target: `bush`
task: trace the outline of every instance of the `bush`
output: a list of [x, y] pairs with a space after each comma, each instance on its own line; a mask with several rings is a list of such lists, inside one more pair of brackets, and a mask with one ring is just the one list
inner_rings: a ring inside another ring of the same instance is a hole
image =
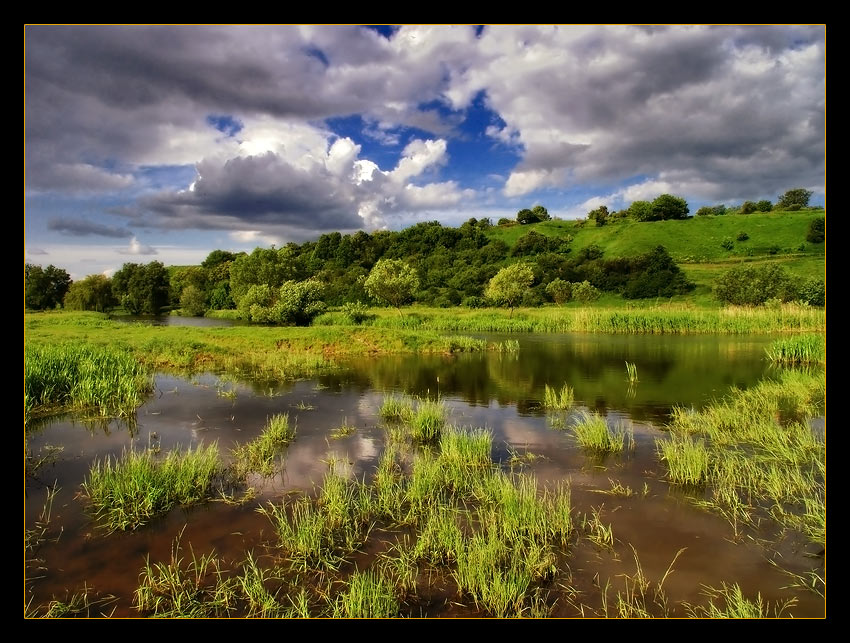
[[466, 307], [475, 309], [487, 307], [488, 306], [488, 302], [485, 298], [477, 296], [469, 296], [464, 299], [462, 305]]
[[825, 238], [825, 217], [818, 217], [810, 222], [806, 236], [806, 240], [811, 243], [822, 243]]
[[802, 206], [798, 203], [794, 203], [784, 207], [783, 210], [788, 211], [798, 211], [800, 210]]
[[798, 294], [791, 276], [781, 267], [773, 265], [753, 267], [744, 266], [730, 270], [719, 277], [714, 287], [715, 296], [722, 302], [737, 305], [759, 305], [774, 297], [784, 302], [796, 299]]
[[745, 201], [741, 206], [739, 210], [740, 214], [749, 214], [757, 211], [757, 204], [751, 201]]
[[725, 240], [720, 243], [722, 244], [720, 244], [722, 248], [728, 251], [732, 250], [734, 246], [734, 242], [730, 239], [725, 239]]
[[654, 220], [683, 219], [687, 218], [689, 210], [687, 203], [683, 198], [668, 194], [662, 194], [652, 202], [652, 211]]
[[772, 208], [772, 204], [771, 201], [764, 199], [766, 200], [761, 200], [756, 203], [756, 207], [758, 211], [763, 212], [770, 212]]
[[745, 232], [741, 232], [736, 236], [737, 241], [745, 241], [749, 239], [749, 235]]
[[205, 295], [203, 291], [197, 287], [190, 284], [183, 289], [180, 299], [181, 314], [185, 316], [203, 316], [206, 310]]
[[774, 255], [779, 253], [781, 249], [778, 245], [775, 244], [770, 246], [767, 250], [769, 254]]
[[702, 216], [713, 215], [714, 211], [712, 207], [704, 206], [699, 208], [696, 212], [696, 216]]
[[810, 278], [800, 285], [798, 295], [799, 299], [804, 302], [814, 306], [825, 306], [825, 283], [822, 279]]
[[573, 298], [578, 301], [586, 303], [597, 300], [601, 295], [600, 291], [585, 280], [584, 282], [572, 284], [571, 289]]
[[243, 318], [256, 322], [307, 325], [319, 314], [325, 310], [325, 304], [321, 299], [324, 286], [316, 278], [302, 282], [286, 281], [277, 290], [265, 284], [251, 286], [245, 295], [240, 299], [238, 308]]
[[572, 293], [572, 285], [567, 281], [556, 278], [546, 286], [545, 291], [553, 300], [556, 304], [563, 304], [570, 300]]
[[358, 325], [368, 320], [373, 319], [376, 315], [369, 314], [367, 306], [358, 300], [356, 303], [347, 303], [342, 306], [341, 311], [348, 319], [350, 323]]
[[497, 225], [500, 226], [511, 226], [516, 224], [516, 221], [503, 217], [498, 220]]

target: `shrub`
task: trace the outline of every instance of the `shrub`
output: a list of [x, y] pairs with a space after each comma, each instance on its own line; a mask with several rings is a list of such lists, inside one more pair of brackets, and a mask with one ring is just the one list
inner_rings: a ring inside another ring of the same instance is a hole
[[790, 301], [796, 298], [798, 293], [791, 276], [781, 267], [773, 265], [753, 267], [744, 266], [732, 269], [719, 277], [714, 288], [715, 296], [722, 302], [737, 305], [756, 305], [761, 304], [771, 298], [776, 298], [784, 302]]
[[811, 243], [822, 243], [825, 238], [825, 217], [818, 217], [810, 222], [806, 236], [806, 240]]
[[798, 203], [794, 203], [782, 208], [786, 211], [798, 211], [800, 210], [802, 206]]
[[563, 304], [570, 300], [572, 293], [572, 286], [570, 282], [559, 279], [556, 278], [546, 286], [545, 291], [557, 304]]
[[704, 206], [699, 208], [696, 212], [696, 216], [705, 216], [714, 214], [713, 208], [708, 206]]
[[778, 253], [782, 249], [777, 245], [775, 244], [770, 246], [767, 250], [769, 254], [774, 255]]
[[722, 248], [728, 251], [732, 250], [734, 246], [734, 242], [730, 239], [725, 239], [725, 240], [720, 243], [722, 244], [720, 244]]
[[464, 299], [462, 305], [466, 307], [475, 309], [487, 307], [488, 303], [486, 299], [482, 297], [476, 296], [469, 296]]
[[365, 321], [374, 318], [374, 315], [369, 314], [367, 306], [358, 300], [356, 303], [349, 302], [344, 304], [341, 309], [341, 311], [348, 319], [352, 323], [357, 325], [361, 324]]
[[745, 241], [749, 239], [749, 235], [745, 232], [741, 232], [736, 236], [737, 241]]
[[591, 285], [589, 281], [586, 280], [580, 283], [572, 284], [572, 297], [578, 301], [586, 303], [599, 299], [601, 294], [598, 289]]
[[749, 201], [745, 201], [741, 206], [739, 210], [740, 214], [749, 214], [757, 211], [757, 206], [755, 202]]
[[800, 285], [798, 295], [800, 300], [810, 305], [821, 306], [825, 306], [825, 282], [821, 279], [813, 278], [809, 278]]
[[763, 212], [767, 212], [771, 211], [772, 207], [771, 201], [764, 199], [766, 200], [761, 200], [756, 203], [756, 207], [758, 211]]

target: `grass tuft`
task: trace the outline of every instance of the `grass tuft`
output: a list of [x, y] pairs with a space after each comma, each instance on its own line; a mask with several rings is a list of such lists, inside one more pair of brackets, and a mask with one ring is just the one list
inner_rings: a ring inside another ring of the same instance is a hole
[[626, 447], [627, 438], [629, 444], [633, 444], [631, 434], [621, 427], [613, 429], [609, 427], [606, 418], [597, 413], [582, 412], [578, 420], [573, 426], [573, 432], [578, 442], [583, 448], [599, 452], [622, 452]]
[[294, 426], [290, 426], [288, 414], [277, 414], [268, 419], [261, 435], [253, 440], [235, 449], [234, 454], [238, 473], [257, 472], [268, 477], [274, 473], [274, 457], [294, 439], [296, 430]]
[[574, 400], [574, 391], [569, 385], [565, 383], [559, 393], [556, 389], [545, 385], [544, 394], [544, 399], [543, 404], [545, 408], [555, 410], [566, 410], [572, 407]]

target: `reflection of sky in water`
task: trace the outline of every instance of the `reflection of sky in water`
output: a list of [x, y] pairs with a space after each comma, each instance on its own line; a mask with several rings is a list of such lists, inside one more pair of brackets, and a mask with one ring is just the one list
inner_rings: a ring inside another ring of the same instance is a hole
[[[382, 453], [386, 432], [378, 413], [386, 391], [436, 395], [437, 388], [450, 410], [451, 424], [487, 427], [494, 435], [494, 458], [506, 466], [512, 454], [538, 455], [529, 469], [543, 486], [569, 480], [577, 512], [599, 507], [619, 538], [635, 544], [645, 568], [663, 574], [679, 547], [687, 547], [671, 583], [679, 595], [698, 600], [698, 583], [737, 579], [764, 593], [762, 578], [771, 573], [758, 550], [727, 543], [728, 527], [722, 519], [671, 498], [655, 453], [654, 440], [672, 405], [701, 406], [734, 385], [751, 386], [769, 371], [762, 354], [770, 338], [704, 337], [625, 337], [564, 335], [560, 336], [520, 336], [521, 351], [514, 355], [491, 354], [400, 356], [355, 361], [339, 373], [310, 381], [259, 384], [201, 374], [190, 379], [158, 375], [154, 395], [138, 410], [135, 427], [117, 420], [86, 423], [66, 417], [47, 422], [28, 437], [28, 447], [37, 454], [51, 444], [63, 447], [55, 462], [38, 473], [42, 483], [59, 485], [55, 514], [65, 528], [61, 541], [46, 550], [47, 566], [67, 570], [44, 582], [42, 592], [60, 591], [76, 578], [98, 581], [98, 589], [131, 595], [142, 556], [149, 551], [167, 555], [173, 535], [188, 523], [193, 545], [214, 547], [235, 557], [270, 537], [269, 522], [254, 511], [258, 504], [278, 500], [292, 489], [313, 493], [333, 462], [338, 474], [369, 480]], [[165, 451], [216, 442], [223, 457], [229, 461], [231, 449], [258, 436], [269, 416], [287, 412], [297, 437], [280, 456], [281, 470], [270, 479], [252, 475], [247, 482], [259, 493], [256, 502], [241, 508], [214, 502], [191, 510], [178, 509], [137, 533], [104, 537], [97, 532], [76, 494], [93, 461], [132, 448], [143, 448], [155, 441]], [[621, 456], [594, 459], [577, 448], [569, 428], [579, 411], [602, 411], [612, 425], [620, 424], [634, 431], [635, 449]], [[540, 405], [545, 384], [558, 387], [566, 382], [575, 389], [576, 406], [572, 411], [547, 415]], [[598, 494], [616, 480], [638, 492], [648, 485], [650, 496], [638, 500]], [[28, 525], [39, 515], [44, 488], [31, 480], [27, 486]], [[629, 392], [624, 361], [636, 362], [640, 382]], [[332, 431], [345, 422], [356, 430], [335, 440]], [[94, 562], [115, 559], [112, 576]], [[813, 430], [823, 432], [823, 420], [814, 420]], [[594, 566], [603, 559], [593, 553]]]

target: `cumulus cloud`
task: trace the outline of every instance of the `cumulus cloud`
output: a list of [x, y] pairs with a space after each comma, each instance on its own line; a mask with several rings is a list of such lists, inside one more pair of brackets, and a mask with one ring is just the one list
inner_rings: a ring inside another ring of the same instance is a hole
[[151, 246], [143, 244], [134, 236], [131, 240], [128, 247], [116, 250], [119, 254], [132, 255], [154, 255], [159, 254], [157, 250]]
[[83, 236], [94, 235], [115, 238], [123, 238], [132, 236], [132, 232], [125, 228], [121, 228], [98, 223], [84, 219], [68, 218], [52, 218], [48, 223], [48, 229], [67, 233], [73, 236]]

